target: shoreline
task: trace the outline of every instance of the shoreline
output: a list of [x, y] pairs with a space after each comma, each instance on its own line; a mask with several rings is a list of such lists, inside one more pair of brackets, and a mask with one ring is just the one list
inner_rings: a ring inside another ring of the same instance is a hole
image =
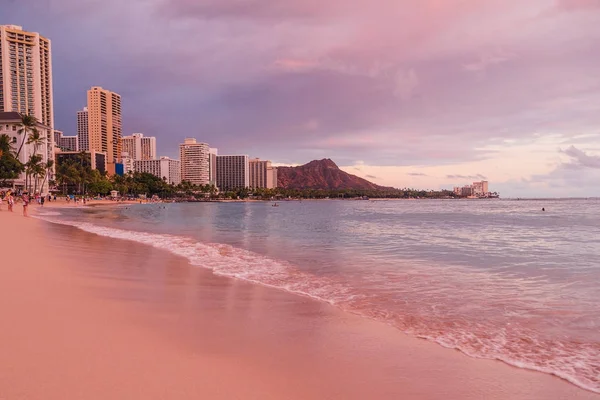
[[[441, 395], [457, 398], [561, 398], [590, 399], [599, 397], [551, 375], [511, 367], [499, 361], [475, 359], [426, 341], [409, 337], [381, 323], [350, 315], [328, 305], [274, 289], [219, 276], [191, 265], [181, 258], [146, 245], [103, 237], [31, 218], [22, 218], [18, 204], [12, 216], [4, 208], [0, 213], [2, 224], [28, 237], [33, 236], [48, 256], [45, 261], [37, 256], [27, 268], [10, 270], [20, 278], [34, 278], [39, 271], [48, 281], [35, 281], [39, 287], [52, 295], [45, 298], [50, 308], [66, 292], [79, 304], [92, 304], [97, 316], [75, 307], [64, 316], [96, 325], [100, 314], [109, 320], [124, 314], [128, 315], [123, 322], [108, 324], [105, 331], [119, 343], [131, 327], [128, 318], [143, 319], [156, 329], [136, 332], [144, 338], [159, 332], [170, 337], [152, 342], [164, 359], [183, 357], [199, 345], [197, 338], [188, 338], [179, 322], [159, 311], [165, 307], [191, 325], [207, 318], [185, 312], [203, 306], [186, 300], [181, 308], [169, 302], [154, 301], [128, 302], [121, 299], [131, 287], [123, 282], [122, 272], [116, 267], [95, 266], [93, 274], [82, 274], [78, 265], [94, 264], [105, 252], [106, 246], [122, 249], [117, 255], [133, 263], [145, 253], [150, 253], [173, 267], [154, 266], [168, 275], [178, 271], [185, 276], [201, 277], [210, 283], [204, 289], [212, 294], [208, 302], [234, 297], [236, 303], [246, 305], [229, 321], [227, 307], [216, 313], [210, 307], [203, 311], [211, 316], [204, 329], [213, 330], [221, 324], [240, 332], [248, 324], [246, 307], [253, 303], [261, 324], [250, 329], [252, 343], [263, 350], [246, 356], [245, 349], [231, 355], [233, 364], [243, 361], [251, 364], [267, 362], [274, 349], [271, 341], [284, 342], [279, 351], [290, 355], [289, 362], [276, 368], [257, 371], [268, 377], [275, 376], [286, 382], [312, 374], [312, 369], [298, 369], [296, 364], [307, 365], [306, 348], [299, 348], [282, 337], [269, 335], [269, 328], [304, 333], [296, 338], [313, 350], [315, 332], [320, 333], [318, 342], [341, 343], [347, 345], [333, 354], [337, 364], [325, 359], [320, 362], [334, 369], [349, 369], [354, 371], [348, 378], [328, 369], [321, 374], [331, 387], [312, 386], [298, 398], [319, 398], [327, 390], [343, 391], [348, 396], [331, 398], [361, 398], [356, 395], [379, 392], [380, 398], [437, 398]], [[14, 284], [14, 290], [0, 290], [3, 295], [13, 296], [2, 304], [19, 304], [29, 295], [27, 279], [7, 279], [4, 284]], [[167, 286], [160, 280], [143, 289], [156, 294], [165, 291], [175, 298], [183, 297], [182, 286]], [[267, 398], [276, 392], [295, 399], [285, 389], [274, 384], [251, 389], [257, 398]], [[0, 331], [0, 338], [5, 344], [16, 337], [33, 335], [16, 324], [13, 336]], [[116, 299], [94, 292], [92, 296], [85, 288], [99, 286], [112, 294], [119, 293]], [[195, 394], [205, 394], [223, 389], [222, 385], [210, 386], [197, 388]], [[313, 360], [326, 356], [332, 357], [331, 351], [318, 347], [319, 351], [309, 352]], [[199, 364], [189, 367], [200, 368], [208, 361], [202, 357], [212, 353], [209, 348], [199, 352]], [[236, 369], [226, 362], [218, 372], [222, 378]], [[226, 339], [224, 347], [231, 347], [236, 340], [249, 340], [242, 331], [239, 337]], [[22, 246], [18, 236], [7, 241], [8, 248], [17, 249]], [[383, 382], [368, 376], [374, 368], [383, 374]], [[432, 373], [443, 387], [435, 389], [429, 388]], [[112, 373], [101, 365], [93, 365], [100, 372], [112, 377]], [[198, 290], [195, 282], [185, 281], [188, 291]], [[142, 349], [124, 347], [135, 358]], [[225, 291], [224, 287], [234, 287], [247, 296]], [[362, 392], [356, 385], [361, 378], [368, 381]], [[254, 301], [247, 303], [249, 294], [260, 294]], [[125, 387], [114, 388], [132, 390], [130, 382], [121, 382]], [[302, 326], [308, 322], [316, 329], [308, 331]], [[29, 315], [45, 311], [34, 308], [28, 310]], [[275, 317], [270, 315], [273, 307], [281, 312]], [[201, 335], [204, 340], [214, 340], [214, 335]], [[165, 318], [173, 324], [167, 328], [162, 325]], [[362, 358], [353, 357], [353, 352], [365, 353]], [[98, 350], [84, 346], [85, 350], [93, 354]], [[95, 242], [95, 246], [87, 248], [86, 241]], [[192, 382], [184, 381], [178, 383], [186, 387]], [[15, 310], [9, 317], [18, 317], [19, 312]], [[172, 354], [169, 350], [174, 345], [178, 350]], [[127, 278], [135, 280], [140, 278], [134, 274]], [[35, 204], [30, 211], [42, 209]], [[17, 257], [10, 264], [19, 264]], [[310, 318], [302, 317], [309, 310]], [[4, 387], [12, 381], [8, 381], [0, 385]], [[142, 370], [148, 367], [136, 364]], [[14, 358], [20, 353], [11, 352]], [[34, 388], [20, 387], [25, 391]], [[93, 332], [85, 332], [95, 338]]]

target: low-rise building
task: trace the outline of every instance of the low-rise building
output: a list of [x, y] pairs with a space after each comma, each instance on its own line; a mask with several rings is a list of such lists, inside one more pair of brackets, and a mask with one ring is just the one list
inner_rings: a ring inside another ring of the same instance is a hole
[[[26, 164], [33, 154], [41, 156], [41, 163], [45, 164], [50, 160], [54, 160], [54, 141], [53, 130], [49, 127], [40, 123], [36, 124], [35, 128], [41, 136], [41, 141], [36, 144], [27, 142], [32, 133], [31, 131], [19, 134], [23, 115], [17, 112], [0, 112], [0, 135], [6, 134], [10, 139], [13, 144], [13, 149], [18, 155], [18, 159], [21, 163]], [[16, 189], [21, 189], [25, 188], [26, 175], [23, 171], [18, 178], [10, 181], [10, 185]], [[49, 187], [48, 182], [53, 179], [54, 169], [48, 170], [49, 176], [40, 183], [44, 186], [38, 189], [39, 192], [43, 194], [47, 193]]]

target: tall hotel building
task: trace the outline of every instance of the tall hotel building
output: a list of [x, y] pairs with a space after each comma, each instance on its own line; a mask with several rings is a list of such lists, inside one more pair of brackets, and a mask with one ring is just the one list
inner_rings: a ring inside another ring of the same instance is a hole
[[30, 114], [35, 116], [41, 124], [53, 130], [54, 124], [52, 86], [51, 47], [50, 40], [36, 33], [23, 31], [22, 26], [10, 25], [0, 25], [0, 112], [18, 112], [22, 114]]
[[217, 187], [221, 190], [225, 191], [229, 190], [246, 188], [250, 186], [249, 177], [249, 161], [247, 155], [219, 155], [216, 157]]
[[249, 187], [253, 189], [258, 188], [277, 188], [277, 168], [271, 166], [271, 161], [256, 159], [249, 160]]
[[106, 90], [100, 87], [93, 87], [87, 92], [88, 124], [89, 150], [106, 153], [107, 169], [109, 174], [115, 174], [115, 163], [121, 158], [122, 115], [121, 108], [121, 96], [116, 93]]
[[205, 185], [210, 183], [209, 163], [210, 155], [210, 149], [207, 143], [199, 143], [193, 138], [186, 138], [183, 144], [180, 144], [181, 179], [197, 185]]
[[83, 110], [77, 112], [77, 130], [78, 144], [79, 150], [84, 151], [89, 151], [90, 147], [89, 146], [88, 118], [88, 108], [84, 106]]
[[[53, 134], [54, 122], [51, 53], [51, 41], [37, 33], [24, 31], [21, 26], [13, 25], [0, 25], [0, 111], [7, 122], [20, 118], [19, 114], [30, 114], [36, 117], [38, 122], [37, 130], [46, 137], [45, 149], [26, 149], [33, 146], [26, 145], [20, 155], [20, 161], [24, 163], [28, 161], [29, 153], [42, 154], [42, 163], [54, 159], [54, 138]], [[47, 191], [47, 184], [41, 191]], [[11, 124], [5, 123], [5, 127]], [[17, 140], [21, 138], [19, 134]]]
[[144, 137], [144, 135], [140, 133], [135, 133], [130, 136], [124, 136], [122, 139], [122, 152], [126, 152], [134, 161], [147, 160], [156, 160], [156, 137]]

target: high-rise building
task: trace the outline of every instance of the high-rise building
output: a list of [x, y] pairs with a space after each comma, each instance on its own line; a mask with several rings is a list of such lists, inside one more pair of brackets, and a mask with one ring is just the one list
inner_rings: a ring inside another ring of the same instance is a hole
[[217, 186], [216, 181], [217, 183], [217, 174], [216, 170], [218, 150], [217, 148], [210, 148], [209, 151], [209, 183], [212, 185]]
[[180, 144], [181, 179], [197, 185], [205, 185], [210, 183], [210, 176], [209, 172], [210, 166], [210, 150], [208, 144], [198, 142], [193, 138], [186, 138], [183, 144]]
[[257, 159], [249, 159], [249, 187], [253, 189], [258, 188], [273, 188], [277, 187], [277, 169], [271, 166], [271, 161]]
[[180, 161], [172, 159], [168, 157], [160, 157], [160, 159], [148, 160], [138, 160], [134, 161], [134, 167], [136, 172], [142, 172], [149, 173], [162, 179], [165, 179], [167, 183], [173, 184], [177, 184], [181, 183], [181, 168]]
[[89, 146], [88, 116], [88, 110], [86, 106], [83, 109], [77, 112], [77, 130], [78, 144], [79, 150], [84, 151], [88, 151], [90, 147]]
[[24, 31], [21, 26], [13, 25], [0, 25], [0, 112], [13, 112], [22, 115], [28, 114], [35, 116], [39, 123], [38, 131], [42, 133], [45, 140], [44, 149], [36, 148], [37, 154], [44, 153], [44, 161], [54, 160], [54, 139], [53, 135], [54, 121], [52, 77], [51, 43], [49, 39], [42, 36], [38, 33]]
[[21, 26], [13, 25], [0, 25], [0, 112], [18, 112], [22, 114], [30, 114], [35, 116], [41, 124], [52, 129], [54, 125], [52, 86], [51, 41], [37, 33], [24, 31]]
[[78, 144], [78, 136], [64, 136], [62, 131], [54, 130], [54, 140], [55, 146], [64, 151], [79, 151]]
[[130, 136], [124, 136], [122, 139], [122, 152], [127, 152], [135, 161], [142, 160], [156, 160], [156, 137], [146, 137], [141, 133], [135, 133]]
[[222, 191], [245, 188], [249, 187], [249, 163], [247, 155], [219, 155], [216, 157], [217, 187]]
[[99, 152], [105, 152], [107, 156], [107, 170], [109, 174], [115, 174], [115, 163], [121, 158], [121, 145], [122, 127], [121, 96], [116, 93], [106, 90], [101, 87], [96, 86], [91, 88], [87, 93], [88, 123], [89, 149]]

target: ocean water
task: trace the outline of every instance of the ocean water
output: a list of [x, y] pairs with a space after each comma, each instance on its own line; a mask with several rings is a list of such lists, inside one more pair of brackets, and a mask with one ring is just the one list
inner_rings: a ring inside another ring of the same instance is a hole
[[393, 325], [402, 332], [457, 349], [472, 357], [497, 359], [512, 365], [556, 375], [588, 390], [600, 393], [600, 200], [445, 200], [405, 201], [286, 201], [273, 208], [270, 203], [215, 203], [151, 204], [110, 207], [68, 208], [41, 214], [44, 219], [73, 226], [100, 235], [145, 243], [185, 257], [195, 266], [211, 269], [215, 273], [274, 287], [327, 302], [348, 311]]

